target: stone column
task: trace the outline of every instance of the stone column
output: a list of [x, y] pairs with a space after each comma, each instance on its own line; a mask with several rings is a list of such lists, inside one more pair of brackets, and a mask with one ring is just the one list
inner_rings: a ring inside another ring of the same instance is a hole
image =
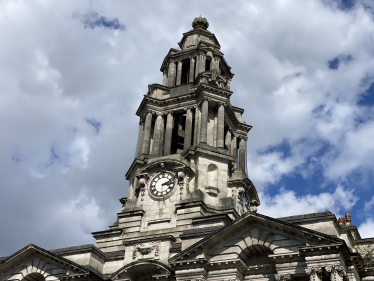
[[327, 272], [330, 272], [330, 280], [333, 281], [343, 281], [344, 272], [344, 268], [341, 266], [327, 266], [325, 268]]
[[189, 149], [191, 145], [192, 127], [192, 112], [191, 108], [188, 108], [186, 114], [185, 134], [184, 141], [184, 146], [183, 150]]
[[239, 169], [243, 169], [241, 170], [245, 171], [245, 161], [246, 156], [245, 145], [245, 140], [242, 136], [239, 141]]
[[165, 119], [163, 115], [161, 116], [162, 118], [161, 122], [160, 135], [160, 143], [159, 152], [159, 156], [162, 156], [163, 154], [164, 140], [165, 124]]
[[201, 116], [200, 135], [200, 142], [207, 144], [207, 132], [208, 114], [208, 100], [203, 100], [201, 106]]
[[312, 268], [308, 268], [306, 269], [306, 273], [310, 275], [310, 281], [322, 281], [322, 275], [321, 277], [322, 269], [321, 267], [314, 267]]
[[234, 168], [237, 169], [237, 138], [234, 134], [231, 142], [231, 153], [234, 159]]
[[215, 60], [215, 69], [217, 69], [219, 74], [220, 74], [219, 69], [220, 57], [216, 57]]
[[194, 76], [196, 78], [200, 72], [199, 73], [200, 69], [200, 64], [201, 58], [200, 60], [200, 56], [199, 54], [196, 58], [196, 70]]
[[231, 139], [232, 137], [230, 128], [229, 130], [228, 128], [225, 139], [225, 144], [227, 147], [229, 152], [232, 154], [231, 145]]
[[169, 155], [171, 151], [172, 136], [173, 122], [173, 113], [171, 112], [170, 111], [167, 115], [166, 129], [165, 134], [164, 155]]
[[199, 73], [201, 73], [205, 71], [206, 58], [205, 54], [202, 54], [200, 59], [200, 69]]
[[174, 62], [170, 62], [169, 64], [168, 73], [168, 85], [169, 87], [173, 87], [175, 86], [175, 82], [176, 70], [175, 64]]
[[139, 157], [142, 151], [143, 140], [144, 134], [144, 121], [141, 119], [139, 123], [139, 131], [140, 129], [139, 135], [137, 151], [137, 157]]
[[195, 109], [195, 119], [194, 132], [194, 136], [193, 145], [195, 145], [195, 147], [198, 143], [199, 130], [200, 130], [199, 126], [200, 124], [199, 120], [200, 114], [199, 116], [200, 110], [198, 105]]
[[151, 128], [152, 122], [152, 114], [153, 113], [149, 112], [146, 115], [146, 117], [144, 127], [143, 142], [142, 146], [142, 150], [141, 154], [143, 154], [147, 155], [149, 151], [150, 139]]
[[166, 86], [167, 86], [167, 71], [166, 66], [163, 73], [163, 85]]
[[158, 114], [156, 119], [154, 128], [153, 147], [153, 154], [158, 156], [161, 155], [161, 142], [160, 144], [161, 136], [161, 127], [163, 127], [163, 118], [161, 114]]
[[224, 105], [225, 104], [221, 103], [218, 105], [218, 109], [217, 132], [217, 147], [222, 148], [224, 147], [224, 113], [225, 115], [224, 109]]
[[194, 58], [190, 58], [190, 70], [189, 79], [189, 83], [195, 82], [194, 81], [194, 74], [195, 60]]
[[177, 74], [176, 86], [182, 85], [181, 84], [182, 68], [183, 61], [178, 61]]

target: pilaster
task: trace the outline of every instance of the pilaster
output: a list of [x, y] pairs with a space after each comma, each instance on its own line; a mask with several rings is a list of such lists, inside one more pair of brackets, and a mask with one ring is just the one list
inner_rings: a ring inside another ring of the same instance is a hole
[[244, 138], [240, 138], [239, 141], [239, 169], [245, 171], [246, 152], [245, 149], [245, 140]]
[[137, 157], [139, 157], [142, 151], [143, 140], [144, 134], [144, 122], [141, 118], [139, 124], [139, 135], [137, 151]]
[[208, 100], [203, 100], [201, 106], [201, 118], [200, 137], [200, 142], [207, 144], [207, 132], [208, 114]]
[[224, 108], [225, 108], [223, 103], [219, 103], [218, 108], [217, 133], [217, 147], [222, 148], [224, 147]]

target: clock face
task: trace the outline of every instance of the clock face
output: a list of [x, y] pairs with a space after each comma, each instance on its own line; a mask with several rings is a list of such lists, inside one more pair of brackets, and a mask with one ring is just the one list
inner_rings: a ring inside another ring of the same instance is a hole
[[153, 196], [161, 198], [162, 197], [167, 196], [171, 192], [174, 187], [175, 182], [175, 178], [173, 174], [170, 172], [161, 172], [154, 177], [150, 184], [150, 191]]

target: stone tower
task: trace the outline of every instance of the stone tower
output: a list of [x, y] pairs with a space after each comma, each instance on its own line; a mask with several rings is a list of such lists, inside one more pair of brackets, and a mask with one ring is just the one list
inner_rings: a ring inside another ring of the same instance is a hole
[[184, 34], [179, 46], [181, 50], [171, 49], [162, 63], [163, 85], [151, 84], [136, 114], [140, 117], [140, 130], [136, 156], [126, 175], [130, 183], [128, 197], [119, 199], [123, 206], [114, 224], [107, 230], [95, 232], [96, 246], [90, 244], [52, 250], [48, 251], [31, 243], [8, 257], [0, 257], [0, 281], [214, 281], [327, 281], [374, 281], [374, 267], [372, 261], [365, 261], [359, 252], [372, 248], [373, 238], [362, 239], [349, 213], [338, 221], [330, 211], [279, 218], [272, 218], [256, 212], [259, 201], [255, 188], [247, 176], [245, 143], [250, 127], [242, 119], [243, 110], [230, 104], [230, 82], [233, 76], [220, 50], [220, 46], [215, 36], [207, 30], [208, 21], [200, 17], [192, 22], [193, 29]]
[[[92, 233], [97, 240], [97, 247], [105, 252], [117, 251], [126, 249], [125, 264], [133, 262], [140, 258], [153, 258], [167, 264], [173, 250], [177, 251], [182, 249], [182, 239], [187, 240], [183, 244], [183, 248], [197, 241], [195, 236], [183, 237], [183, 232], [205, 229], [205, 235], [214, 229], [220, 227], [249, 211], [255, 212], [260, 202], [255, 188], [246, 173], [246, 145], [247, 135], [251, 128], [242, 119], [243, 109], [231, 105], [230, 98], [233, 93], [230, 89], [230, 84], [234, 75], [220, 50], [220, 45], [214, 34], [207, 30], [209, 23], [205, 18], [199, 17], [192, 22], [193, 29], [183, 34], [179, 50], [171, 48], [162, 63], [163, 83], [150, 85], [136, 113], [140, 119], [140, 128], [136, 156], [126, 175], [129, 185], [128, 197], [120, 200], [123, 206], [115, 224], [109, 230]], [[144, 243], [139, 243], [140, 239], [146, 239]]]

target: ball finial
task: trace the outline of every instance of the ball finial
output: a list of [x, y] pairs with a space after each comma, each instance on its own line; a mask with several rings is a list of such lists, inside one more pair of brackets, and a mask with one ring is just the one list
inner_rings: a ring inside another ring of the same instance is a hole
[[209, 27], [209, 23], [208, 23], [207, 19], [200, 16], [201, 17], [196, 17], [192, 23], [192, 26], [194, 29], [199, 28], [207, 29]]

